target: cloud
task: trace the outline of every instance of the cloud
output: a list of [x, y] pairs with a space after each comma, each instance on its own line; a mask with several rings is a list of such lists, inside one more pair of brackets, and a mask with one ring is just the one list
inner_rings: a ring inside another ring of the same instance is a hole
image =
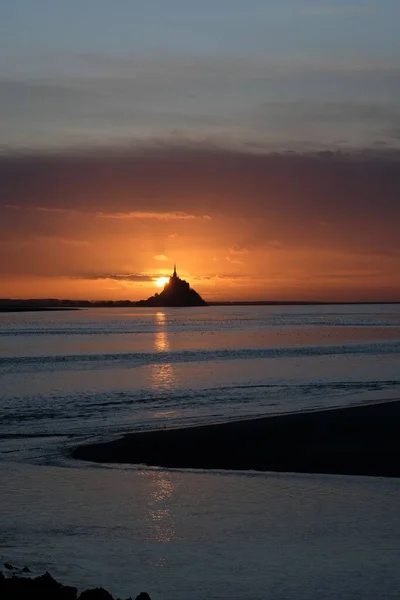
[[71, 238], [57, 236], [47, 235], [40, 236], [35, 236], [32, 241], [47, 242], [56, 245], [60, 244], [63, 245], [67, 245], [81, 247], [89, 246], [91, 244], [87, 240], [83, 240]]
[[67, 208], [56, 207], [46, 206], [37, 206], [34, 210], [41, 212], [53, 213], [66, 214], [74, 214], [78, 212], [80, 212], [75, 209]]
[[97, 213], [97, 218], [108, 219], [145, 219], [168, 220], [188, 220], [203, 219], [210, 220], [211, 216], [205, 215], [199, 216], [180, 211], [166, 212], [135, 211], [128, 212], [123, 212], [109, 213], [101, 212]]
[[225, 260], [231, 264], [236, 265], [241, 265], [245, 264], [244, 261], [240, 260], [236, 258], [232, 258], [231, 256], [225, 256]]
[[[144, 142], [159, 139], [207, 140], [244, 147], [249, 143], [260, 144], [276, 150], [294, 146], [306, 149], [311, 142], [315, 147], [331, 143], [345, 135], [351, 145], [372, 144], [376, 135], [384, 136], [392, 144], [386, 125], [395, 126], [391, 117], [398, 104], [399, 64], [395, 57], [389, 58], [374, 44], [368, 51], [362, 46], [356, 59], [357, 52], [352, 48], [348, 56], [342, 49], [313, 56], [309, 51], [297, 52], [297, 47], [288, 53], [284, 47], [280, 53], [259, 52], [259, 56], [234, 56], [225, 59], [220, 56], [142, 59], [133, 57], [120, 60], [104, 56], [96, 57], [82, 69], [82, 57], [74, 57], [81, 64], [78, 72], [67, 76], [56, 71], [44, 77], [0, 77], [0, 95], [4, 108], [0, 123], [2, 148], [25, 149], [85, 148], [89, 145], [97, 146], [107, 140], [114, 144], [130, 144], [130, 138]], [[351, 120], [344, 109], [335, 120], [332, 115], [331, 97], [344, 105], [360, 98], [359, 89], [365, 102], [373, 108], [370, 118], [364, 119], [362, 105]], [[347, 14], [355, 11], [355, 7], [316, 7], [310, 7], [311, 14], [325, 16]], [[314, 107], [321, 117], [314, 122]], [[234, 83], [235, 95], [231, 92]]]
[[[217, 256], [226, 267], [231, 260], [246, 260], [246, 250], [252, 253], [252, 261], [261, 261], [262, 252], [269, 259], [273, 248], [280, 250], [276, 260], [283, 261], [296, 248], [311, 248], [318, 255], [323, 248], [342, 249], [351, 252], [367, 252], [371, 247], [383, 256], [398, 250], [398, 224], [400, 220], [400, 153], [379, 148], [348, 152], [270, 153], [262, 149], [234, 150], [208, 145], [169, 145], [161, 143], [144, 147], [95, 150], [75, 154], [67, 153], [0, 158], [1, 205], [12, 203], [21, 207], [20, 211], [2, 210], [0, 217], [0, 239], [20, 241], [37, 236], [58, 236], [64, 239], [88, 240], [93, 247], [82, 259], [82, 267], [92, 273], [119, 273], [118, 269], [140, 273], [153, 267], [145, 261], [161, 250], [172, 254], [172, 249], [159, 245], [161, 239], [173, 245], [173, 254], [177, 259], [185, 253], [198, 265], [200, 272], [207, 269]], [[11, 250], [1, 259], [11, 270], [18, 260]], [[26, 269], [31, 256], [21, 256], [18, 270]], [[35, 261], [39, 265], [58, 258], [38, 255]], [[61, 267], [70, 269], [69, 258], [65, 252]], [[169, 230], [180, 237], [168, 240]], [[64, 218], [76, 213], [76, 220]]]
[[150, 282], [152, 281], [160, 275], [154, 274], [152, 275], [140, 274], [100, 273], [96, 273], [92, 274], [86, 274], [77, 276], [78, 279], [93, 280], [110, 280], [132, 282]]
[[229, 253], [235, 255], [244, 255], [249, 253], [249, 249], [245, 247], [238, 245], [236, 245], [229, 249]]
[[160, 255], [156, 255], [154, 258], [159, 261], [167, 261], [169, 260], [167, 256], [163, 254], [158, 254]]
[[245, 274], [229, 273], [220, 273], [215, 275], [205, 276], [200, 276], [193, 279], [199, 281], [207, 281], [216, 282], [226, 280], [246, 281], [249, 280], [259, 280], [263, 278], [258, 275], [251, 274], [247, 273]]

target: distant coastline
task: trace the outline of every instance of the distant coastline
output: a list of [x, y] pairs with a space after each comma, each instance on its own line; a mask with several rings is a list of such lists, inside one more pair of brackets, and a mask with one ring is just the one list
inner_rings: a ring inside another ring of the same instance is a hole
[[[115, 301], [109, 300], [100, 300], [96, 301], [84, 300], [56, 299], [6, 299], [0, 299], [0, 313], [11, 312], [38, 311], [66, 311], [77, 310], [87, 308], [139, 308], [144, 306], [140, 301], [120, 300]], [[207, 302], [207, 306], [308, 306], [347, 305], [374, 305], [378, 304], [389, 305], [399, 305], [400, 301], [313, 301], [277, 300], [262, 300], [260, 301], [211, 301]]]
[[36, 306], [25, 306], [27, 305], [19, 306], [0, 306], [0, 313], [19, 312], [35, 312], [58, 311], [77, 311], [82, 310], [78, 307], [58, 307]]

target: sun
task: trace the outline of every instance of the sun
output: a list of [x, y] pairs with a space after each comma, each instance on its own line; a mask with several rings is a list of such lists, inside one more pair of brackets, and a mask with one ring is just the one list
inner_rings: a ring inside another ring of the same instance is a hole
[[156, 286], [161, 288], [162, 287], [169, 282], [169, 277], [160, 277], [156, 279], [155, 280], [155, 284]]

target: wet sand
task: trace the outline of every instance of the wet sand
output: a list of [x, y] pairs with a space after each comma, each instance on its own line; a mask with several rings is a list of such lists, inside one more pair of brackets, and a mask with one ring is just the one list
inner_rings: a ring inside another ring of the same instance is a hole
[[95, 462], [140, 464], [172, 468], [220, 469], [363, 475], [395, 477], [400, 477], [400, 400], [388, 402], [304, 413], [283, 415], [204, 426], [126, 434], [122, 438], [109, 442], [84, 445], [75, 448], [72, 453], [73, 458]]

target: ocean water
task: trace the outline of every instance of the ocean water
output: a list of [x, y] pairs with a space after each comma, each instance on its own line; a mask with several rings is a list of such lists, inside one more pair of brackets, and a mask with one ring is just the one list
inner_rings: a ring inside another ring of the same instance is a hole
[[84, 440], [114, 437], [122, 432], [214, 422], [400, 398], [400, 305], [344, 305], [340, 306], [212, 307], [193, 309], [93, 309], [70, 312], [0, 314], [0, 558], [39, 570], [48, 569], [67, 583], [83, 586], [103, 584], [115, 595], [133, 595], [145, 588], [154, 599], [247, 598], [329, 599], [338, 598], [397, 598], [400, 582], [397, 574], [400, 555], [399, 481], [392, 479], [257, 473], [198, 472], [86, 464], [69, 460], [69, 448]]

